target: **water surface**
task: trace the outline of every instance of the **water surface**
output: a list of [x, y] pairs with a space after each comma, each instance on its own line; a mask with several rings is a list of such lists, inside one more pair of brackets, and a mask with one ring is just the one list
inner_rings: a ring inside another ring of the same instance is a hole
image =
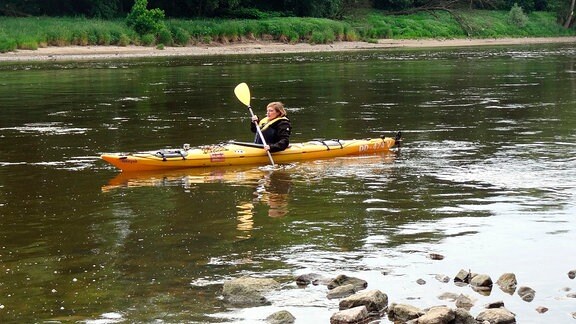
[[[325, 286], [296, 287], [293, 276], [312, 272], [330, 276], [345, 274], [368, 280], [370, 289], [380, 289], [393, 302], [407, 303], [423, 308], [451, 302], [436, 298], [443, 292], [463, 293], [477, 300], [471, 314], [477, 315], [489, 301], [503, 300], [520, 323], [571, 322], [575, 300], [566, 297], [567, 290], [576, 288], [566, 274], [576, 263], [569, 247], [575, 234], [576, 150], [576, 48], [570, 44], [460, 49], [385, 50], [373, 52], [121, 60], [94, 62], [0, 63], [0, 321], [9, 322], [79, 321], [92, 323], [137, 322], [257, 322], [281, 308], [291, 311], [300, 322], [326, 322], [338, 308], [338, 300], [327, 300]], [[273, 171], [256, 166], [133, 175], [122, 174], [97, 158], [104, 152], [121, 152], [218, 143], [232, 139], [250, 141], [248, 110], [233, 96], [233, 87], [242, 81], [250, 85], [255, 113], [263, 115], [266, 102], [278, 100], [285, 102], [294, 127], [293, 142], [316, 138], [343, 139], [391, 135], [401, 129], [405, 137], [402, 148], [391, 154], [294, 163]], [[228, 307], [219, 296], [222, 282], [245, 275], [273, 277], [283, 284], [283, 291], [267, 296], [272, 305], [242, 309]], [[490, 275], [494, 281], [505, 272], [515, 272], [521, 285], [536, 289], [535, 301], [528, 303], [495, 287], [489, 296], [434, 279], [436, 274], [455, 275], [461, 268]], [[534, 310], [540, 305], [551, 309], [543, 315]], [[431, 260], [430, 253], [443, 254], [444, 260]]]

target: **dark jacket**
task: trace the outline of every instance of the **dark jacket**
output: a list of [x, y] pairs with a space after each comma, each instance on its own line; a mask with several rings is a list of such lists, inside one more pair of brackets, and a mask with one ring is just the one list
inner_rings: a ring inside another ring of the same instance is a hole
[[[265, 140], [266, 144], [270, 146], [270, 152], [277, 152], [285, 150], [289, 145], [289, 138], [291, 134], [291, 124], [289, 119], [285, 117], [281, 117], [271, 122], [266, 125], [266, 118], [258, 122]], [[253, 121], [251, 124], [251, 132], [256, 133], [256, 126]], [[256, 136], [255, 143], [259, 144], [263, 144], [257, 133]]]

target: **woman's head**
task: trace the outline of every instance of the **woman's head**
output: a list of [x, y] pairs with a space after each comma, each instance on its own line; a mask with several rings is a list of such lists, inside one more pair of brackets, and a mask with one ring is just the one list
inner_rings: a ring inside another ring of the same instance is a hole
[[282, 102], [272, 102], [267, 105], [267, 116], [270, 117], [270, 112], [274, 113], [274, 118], [279, 117], [283, 117], [287, 115], [286, 111]]

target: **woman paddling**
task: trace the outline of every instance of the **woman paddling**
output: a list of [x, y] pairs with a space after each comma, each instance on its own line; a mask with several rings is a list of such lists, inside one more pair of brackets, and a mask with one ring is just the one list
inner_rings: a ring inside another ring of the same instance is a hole
[[[289, 145], [289, 138], [291, 134], [291, 126], [290, 121], [286, 116], [286, 111], [283, 104], [280, 102], [272, 102], [267, 105], [266, 113], [266, 117], [260, 120], [255, 115], [252, 117], [251, 130], [255, 134], [257, 131], [256, 127], [259, 127], [267, 145], [263, 146], [265, 150], [271, 152], [277, 152], [285, 150]], [[259, 144], [263, 144], [263, 142], [258, 134], [256, 134], [255, 143]]]

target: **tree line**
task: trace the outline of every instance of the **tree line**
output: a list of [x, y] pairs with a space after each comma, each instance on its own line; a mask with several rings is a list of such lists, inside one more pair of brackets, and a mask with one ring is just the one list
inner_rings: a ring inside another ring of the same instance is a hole
[[[524, 12], [541, 11], [548, 11], [555, 12], [558, 18], [558, 22], [568, 28], [573, 26], [574, 20], [573, 13], [576, 0], [148, 0], [148, 7], [161, 9], [167, 18], [236, 18], [251, 19], [266, 18], [273, 16], [317, 17], [335, 19], [341, 19], [355, 9], [365, 8], [388, 11], [392, 14], [412, 13], [427, 10], [477, 9], [498, 10], [509, 10], [516, 5], [522, 8]], [[79, 17], [109, 19], [126, 17], [136, 0], [2, 0], [0, 4], [0, 16], [21, 17], [41, 16], [56, 17]]]

